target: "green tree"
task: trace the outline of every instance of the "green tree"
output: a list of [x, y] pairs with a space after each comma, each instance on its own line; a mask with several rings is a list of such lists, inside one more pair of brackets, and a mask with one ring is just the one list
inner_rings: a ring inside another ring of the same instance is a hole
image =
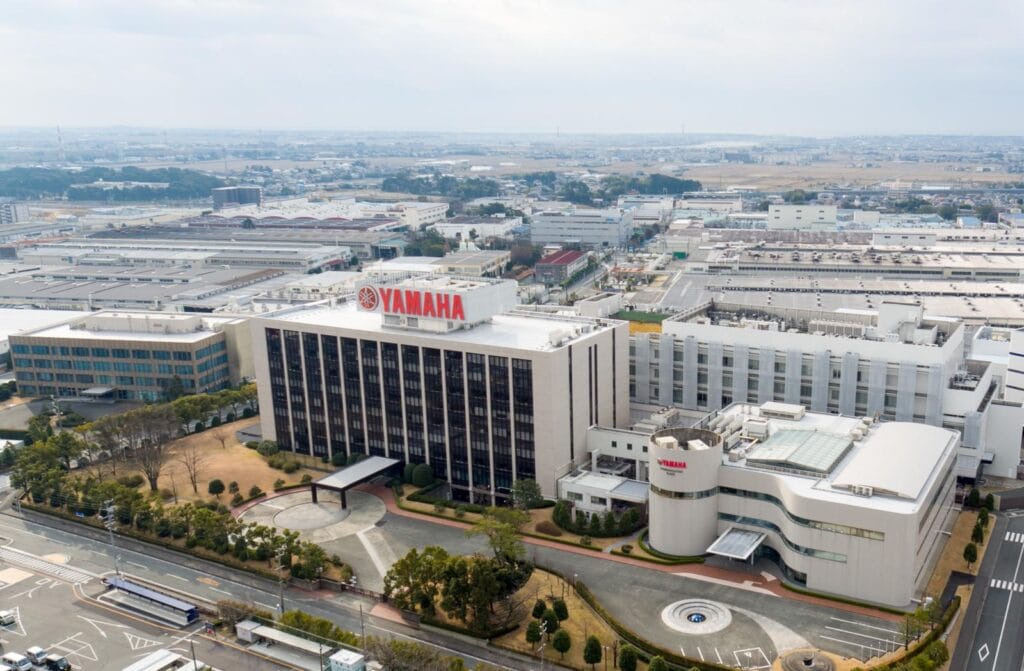
[[975, 508], [979, 507], [981, 500], [980, 491], [976, 488], [972, 488], [969, 492], [967, 497], [966, 504], [970, 507]]
[[559, 619], [556, 613], [553, 609], [549, 608], [548, 607], [542, 615], [540, 619], [546, 625], [545, 630], [548, 634], [552, 634], [560, 628]]
[[619, 521], [615, 514], [610, 510], [605, 512], [602, 525], [603, 529], [603, 534], [606, 536], [614, 536], [618, 533], [619, 527]]
[[535, 644], [541, 641], [541, 636], [540, 623], [536, 620], [531, 620], [527, 626], [525, 634], [525, 639], [528, 643]]
[[571, 648], [572, 643], [570, 634], [564, 629], [558, 629], [553, 635], [551, 643], [553, 648], [560, 653], [560, 658], [564, 660], [564, 656]]
[[601, 537], [603, 526], [601, 522], [601, 515], [595, 512], [590, 514], [588, 526], [588, 532], [590, 536]]
[[954, 205], [949, 203], [945, 203], [939, 207], [937, 212], [943, 220], [951, 221], [956, 219], [958, 215], [958, 208]]
[[517, 524], [523, 524], [522, 519], [527, 516], [520, 511], [510, 509], [490, 508], [474, 526], [466, 531], [467, 536], [482, 535], [486, 537], [488, 544], [496, 559], [508, 563], [518, 562], [525, 557], [525, 549], [519, 536]]
[[583, 655], [584, 662], [590, 664], [593, 671], [595, 665], [602, 661], [602, 648], [600, 640], [595, 636], [591, 635], [586, 639]]
[[86, 452], [93, 446], [78, 435], [70, 431], [63, 431], [47, 439], [47, 443], [51, 446], [56, 453], [61, 463], [66, 470], [70, 470], [72, 461], [76, 460]]
[[329, 620], [311, 615], [299, 610], [290, 610], [280, 615], [279, 622], [284, 625], [313, 635], [328, 640], [353, 646], [361, 645], [359, 637], [353, 633], [339, 627]]
[[976, 544], [980, 544], [983, 543], [985, 531], [985, 529], [980, 523], [976, 523], [972, 531], [971, 541]]
[[976, 215], [984, 222], [996, 222], [998, 217], [998, 209], [991, 203], [983, 203], [976, 206], [975, 211]]
[[414, 548], [394, 564], [384, 577], [384, 592], [397, 608], [405, 610], [417, 610], [432, 615], [436, 609], [434, 603], [441, 586], [440, 581], [446, 568], [450, 556], [443, 548], [436, 546], [428, 546], [421, 552]]
[[535, 603], [531, 613], [532, 617], [536, 619], [540, 618], [548, 607], [543, 599], [538, 599]]
[[963, 552], [963, 557], [968, 566], [969, 571], [971, 566], [975, 561], [976, 563], [978, 556], [977, 547], [973, 542], [966, 545]]
[[569, 613], [566, 602], [560, 598], [555, 598], [552, 603], [552, 609], [555, 613], [559, 621], [566, 621], [569, 617]]
[[46, 440], [54, 434], [51, 424], [51, 416], [44, 414], [39, 414], [30, 418], [27, 428], [29, 437], [33, 443], [42, 442]]
[[989, 510], [983, 507], [979, 511], [977, 517], [977, 523], [982, 525], [983, 528], [987, 528], [990, 519]]
[[637, 650], [632, 646], [627, 644], [620, 649], [618, 659], [618, 666], [623, 671], [636, 671], [638, 660]]
[[986, 511], [989, 512], [993, 511], [995, 506], [995, 501], [993, 493], [988, 493], [984, 499], [983, 506]]
[[165, 400], [172, 402], [180, 398], [186, 394], [183, 381], [178, 375], [174, 375], [164, 387], [164, 396]]
[[543, 497], [540, 486], [534, 479], [520, 479], [515, 481], [511, 489], [512, 497], [515, 507], [523, 510], [527, 510], [539, 506], [543, 501]]
[[578, 181], [571, 181], [566, 183], [558, 193], [558, 197], [563, 200], [576, 204], [589, 205], [593, 205], [593, 195], [590, 189], [584, 182]]
[[225, 491], [225, 486], [222, 480], [218, 479], [212, 479], [208, 484], [208, 493], [219, 498], [219, 495]]
[[648, 671], [669, 671], [668, 665], [664, 658], [660, 656], [656, 656], [651, 658], [648, 667]]

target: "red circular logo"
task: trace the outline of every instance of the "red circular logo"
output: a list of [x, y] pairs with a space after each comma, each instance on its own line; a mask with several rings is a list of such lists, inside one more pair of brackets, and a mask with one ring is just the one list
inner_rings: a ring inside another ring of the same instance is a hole
[[375, 288], [370, 286], [365, 286], [360, 288], [357, 295], [359, 305], [365, 310], [370, 311], [375, 310], [378, 304], [378, 294]]

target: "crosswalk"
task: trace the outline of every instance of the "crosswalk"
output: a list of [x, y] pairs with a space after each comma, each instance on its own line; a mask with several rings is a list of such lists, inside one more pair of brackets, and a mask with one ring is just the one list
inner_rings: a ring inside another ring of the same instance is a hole
[[990, 583], [990, 587], [998, 589], [1004, 589], [1016, 592], [1024, 592], [1024, 584], [1002, 579], [992, 579]]
[[82, 571], [46, 560], [11, 548], [0, 547], [0, 561], [50, 576], [70, 583], [83, 584], [91, 580], [92, 576]]
[[1024, 532], [1011, 532], [1007, 531], [1005, 535], [1004, 540], [1010, 542], [1024, 543]]

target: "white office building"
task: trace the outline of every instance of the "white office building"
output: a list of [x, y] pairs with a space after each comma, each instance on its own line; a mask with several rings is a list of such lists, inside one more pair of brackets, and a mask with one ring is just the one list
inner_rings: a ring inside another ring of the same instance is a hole
[[788, 205], [773, 204], [769, 206], [767, 225], [767, 230], [792, 230], [825, 231], [835, 230], [837, 223], [837, 208], [833, 205], [812, 204]]
[[592, 469], [574, 472], [559, 481], [561, 495], [586, 510], [589, 502], [605, 500], [621, 506], [646, 498], [649, 509], [649, 542], [654, 549], [679, 556], [716, 555], [739, 561], [772, 560], [789, 580], [810, 589], [905, 608], [922, 593], [953, 522], [957, 434], [947, 429], [905, 422], [876, 423], [872, 419], [807, 412], [805, 406], [770, 402], [758, 406], [739, 402], [706, 417], [692, 428], [667, 428], [648, 433], [602, 429], [592, 431]]
[[[963, 433], [959, 476], [975, 478], [984, 467], [986, 473], [1014, 478], [1020, 461], [1022, 413], [1003, 405], [997, 407], [999, 382], [989, 361], [965, 359], [965, 328], [961, 320], [925, 315], [917, 302], [883, 302], [877, 310], [817, 310], [757, 307], [710, 302], [662, 322], [662, 334], [637, 334], [631, 338], [631, 397], [638, 403], [675, 406], [693, 411], [713, 411], [734, 403], [762, 403], [773, 401], [805, 405], [813, 411], [943, 426]], [[1018, 428], [1008, 433], [1004, 428], [1016, 422]]]
[[628, 324], [620, 321], [517, 311], [516, 282], [445, 276], [382, 279], [359, 286], [354, 296], [328, 303], [290, 309], [253, 319], [254, 358], [263, 364], [257, 372], [263, 435], [285, 449], [321, 457], [361, 453], [432, 465], [435, 475], [448, 481], [456, 498], [476, 502], [506, 501], [513, 482], [521, 477], [538, 480], [546, 497], [555, 495], [555, 480], [583, 457], [587, 428], [596, 424], [619, 426], [629, 422], [628, 375]]
[[564, 211], [543, 211], [531, 216], [531, 242], [535, 244], [564, 243], [578, 244], [590, 248], [624, 246], [632, 234], [634, 226], [632, 210], [622, 210], [617, 208], [599, 209], [574, 208]]

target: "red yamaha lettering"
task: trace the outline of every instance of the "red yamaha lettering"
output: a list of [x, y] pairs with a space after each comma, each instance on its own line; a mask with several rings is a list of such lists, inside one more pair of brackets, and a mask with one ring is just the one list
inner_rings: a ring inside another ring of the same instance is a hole
[[687, 468], [687, 464], [685, 461], [681, 461], [665, 459], [658, 459], [658, 464], [666, 468], [683, 470]]
[[359, 306], [366, 310], [374, 311], [379, 307], [382, 312], [390, 314], [464, 321], [466, 317], [462, 295], [408, 289], [363, 287], [358, 294]]

